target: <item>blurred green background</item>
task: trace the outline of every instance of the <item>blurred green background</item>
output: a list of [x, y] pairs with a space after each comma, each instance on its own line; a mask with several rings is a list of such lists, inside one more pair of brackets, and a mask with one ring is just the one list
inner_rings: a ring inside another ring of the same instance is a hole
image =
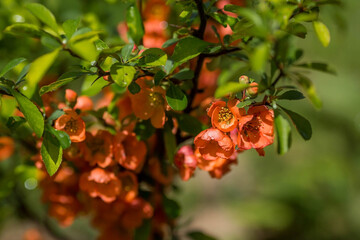
[[[185, 183], [178, 181], [182, 192], [174, 194], [182, 206], [182, 217], [179, 221], [181, 232], [190, 229], [200, 229], [223, 240], [266, 240], [297, 239], [301, 240], [350, 239], [360, 239], [360, 86], [359, 82], [360, 74], [359, 60], [360, 52], [360, 0], [345, 0], [343, 7], [325, 7], [321, 12], [320, 17], [329, 27], [332, 34], [331, 45], [327, 48], [323, 48], [317, 39], [311, 27], [308, 27], [309, 34], [307, 40], [297, 40], [298, 46], [304, 49], [305, 54], [303, 60], [327, 62], [336, 68], [337, 76], [314, 72], [307, 73], [314, 82], [320, 97], [323, 101], [323, 108], [319, 111], [314, 109], [308, 99], [293, 103], [288, 103], [289, 108], [296, 103], [298, 111], [312, 122], [314, 136], [306, 143], [293, 130], [293, 145], [290, 151], [282, 157], [276, 154], [276, 145], [266, 148], [266, 158], [259, 157], [255, 151], [248, 151], [239, 155], [238, 165], [232, 167], [232, 171], [221, 180], [211, 179], [206, 172], [197, 171], [196, 177]], [[67, 0], [46, 0], [41, 2], [54, 12], [59, 22], [72, 18], [83, 16], [83, 23], [95, 29], [104, 29], [109, 32], [108, 41], [117, 41], [117, 23], [123, 19], [126, 3], [114, 0], [86, 0], [81, 1]], [[31, 20], [31, 16], [20, 6], [27, 1], [13, 0], [0, 0], [0, 67], [15, 57], [24, 57], [31, 60], [49, 50], [32, 41], [1, 34], [4, 28], [26, 16]], [[15, 211], [10, 208], [0, 208], [1, 227], [0, 238], [5, 240], [20, 239], [26, 229], [39, 226], [27, 220], [14, 219]], [[63, 232], [73, 239], [91, 239], [96, 233], [89, 228], [86, 219], [81, 218]], [[41, 209], [39, 198], [39, 191], [35, 189], [27, 192], [26, 197], [33, 205], [34, 210]], [[51, 238], [44, 229], [45, 239]]]

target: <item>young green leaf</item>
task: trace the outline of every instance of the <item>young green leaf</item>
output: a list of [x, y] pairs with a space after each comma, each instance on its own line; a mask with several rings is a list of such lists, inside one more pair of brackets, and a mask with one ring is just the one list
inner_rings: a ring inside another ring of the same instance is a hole
[[121, 50], [121, 57], [124, 63], [128, 61], [132, 52], [132, 51], [134, 48], [134, 44], [128, 44], [124, 46]]
[[283, 106], [277, 105], [289, 116], [300, 135], [302, 136], [304, 140], [308, 140], [311, 138], [312, 134], [312, 128], [310, 122], [306, 119], [300, 115], [292, 111], [282, 107]]
[[52, 52], [46, 54], [38, 58], [34, 61], [32, 62], [28, 73], [26, 77], [27, 80], [30, 86], [30, 87], [34, 88], [37, 84], [43, 77], [47, 71], [51, 66], [57, 57], [59, 53], [60, 49], [57, 49]]
[[314, 29], [318, 38], [324, 47], [327, 47], [329, 45], [331, 37], [330, 38], [330, 33], [326, 25], [323, 23], [319, 21], [314, 21], [313, 24]]
[[129, 36], [136, 45], [140, 44], [140, 42], [143, 36], [145, 31], [144, 30], [143, 21], [142, 23], [141, 15], [138, 9], [135, 5], [133, 5], [128, 8], [126, 16], [126, 20], [128, 28], [128, 34]]
[[18, 58], [16, 59], [15, 59], [11, 61], [2, 68], [0, 72], [0, 77], [4, 76], [5, 74], [18, 65], [26, 60], [25, 58]]
[[42, 5], [37, 3], [31, 3], [26, 5], [27, 9], [42, 22], [48, 26], [58, 34], [58, 26], [56, 22], [56, 20], [54, 16], [49, 9]]
[[64, 73], [64, 74], [60, 76], [60, 78], [56, 81], [48, 85], [44, 86], [39, 90], [39, 94], [42, 95], [46, 93], [54, 91], [63, 86], [80, 77], [89, 74], [85, 72], [67, 72], [69, 73]]
[[121, 87], [126, 87], [131, 83], [134, 78], [136, 71], [134, 67], [130, 66], [124, 66], [117, 63], [111, 66], [110, 72], [111, 76], [115, 83], [119, 85]]
[[185, 37], [180, 40], [175, 47], [174, 52], [170, 59], [174, 62], [174, 65], [172, 69], [193, 58], [194, 58], [203, 52], [211, 43], [206, 42], [198, 38], [192, 37]]
[[152, 48], [145, 50], [141, 55], [141, 57], [139, 61], [139, 64], [143, 66], [149, 67], [164, 66], [167, 60], [167, 54], [160, 49], [158, 48]]
[[62, 161], [62, 156], [63, 150], [57, 138], [50, 133], [46, 131], [45, 131], [43, 140], [41, 148], [41, 155], [47, 171], [50, 176], [54, 175], [60, 166]]
[[166, 99], [169, 105], [172, 109], [176, 111], [180, 111], [184, 110], [187, 106], [188, 102], [187, 98], [183, 91], [178, 87], [173, 84], [170, 84], [170, 85], [166, 92]]
[[21, 111], [24, 115], [30, 126], [38, 137], [41, 137], [43, 133], [44, 129], [44, 119], [41, 113], [37, 107], [26, 97], [17, 91], [13, 89], [11, 89], [11, 94], [14, 96], [18, 103]]
[[288, 91], [279, 96], [278, 97], [279, 100], [300, 100], [305, 98], [303, 94], [300, 92], [295, 90], [292, 90]]
[[284, 154], [288, 151], [291, 145], [291, 128], [290, 124], [287, 119], [282, 116], [279, 112], [280, 111], [275, 111], [275, 123], [277, 135], [278, 144], [278, 148], [277, 149], [279, 154], [283, 155]]
[[62, 148], [62, 149], [66, 149], [66, 148], [70, 147], [71, 143], [71, 141], [69, 136], [66, 132], [55, 129], [49, 125], [46, 125], [46, 131], [47, 131], [57, 138], [58, 141]]
[[171, 39], [170, 39], [163, 43], [162, 48], [166, 48], [173, 45], [179, 41], [179, 39], [175, 38]]
[[39, 38], [44, 35], [44, 32], [37, 26], [33, 24], [21, 23], [16, 23], [5, 28], [4, 32], [7, 33], [17, 36], [23, 37], [26, 36], [35, 38]]
[[73, 35], [76, 31], [80, 23], [80, 18], [76, 19], [69, 19], [65, 21], [62, 25], [63, 29], [68, 40], [70, 40]]
[[236, 82], [228, 82], [218, 87], [215, 92], [215, 98], [220, 98], [225, 96], [231, 93], [236, 93], [241, 91], [244, 90], [250, 86], [248, 84], [244, 84]]
[[292, 22], [287, 26], [286, 31], [292, 34], [301, 38], [305, 38], [307, 34], [307, 30], [305, 26], [303, 24], [295, 22]]

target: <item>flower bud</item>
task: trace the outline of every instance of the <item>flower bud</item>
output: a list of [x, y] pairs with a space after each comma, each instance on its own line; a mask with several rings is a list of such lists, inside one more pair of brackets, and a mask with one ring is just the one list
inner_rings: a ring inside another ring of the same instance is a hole
[[250, 85], [251, 87], [246, 90], [247, 91], [247, 95], [248, 94], [251, 96], [256, 96], [258, 92], [258, 83], [254, 82], [250, 83]]
[[239, 77], [239, 83], [244, 84], [249, 84], [250, 80], [249, 82], [249, 77], [245, 75], [243, 75]]
[[66, 89], [65, 96], [65, 98], [68, 104], [71, 105], [75, 105], [77, 100], [77, 93], [74, 91], [70, 89]]

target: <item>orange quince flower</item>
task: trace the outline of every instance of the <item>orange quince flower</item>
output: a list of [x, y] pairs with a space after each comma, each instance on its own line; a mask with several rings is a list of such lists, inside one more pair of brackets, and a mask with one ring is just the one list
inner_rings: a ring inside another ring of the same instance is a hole
[[7, 159], [12, 156], [13, 152], [14, 154], [15, 145], [14, 141], [12, 138], [5, 136], [1, 136], [0, 139], [0, 161]]
[[261, 149], [273, 143], [274, 139], [274, 128], [273, 124], [274, 120], [274, 114], [273, 110], [269, 110], [266, 106], [262, 105], [263, 106], [258, 106], [250, 107], [247, 115], [243, 116], [239, 121], [238, 145], [239, 149], [245, 150], [253, 148], [257, 149], [260, 155], [263, 155], [263, 151]]
[[89, 162], [91, 167], [97, 165], [101, 167], [105, 168], [113, 164], [114, 164], [113, 159], [113, 140], [114, 138], [108, 131], [100, 130], [94, 135], [90, 134], [92, 133], [86, 132], [86, 141], [80, 145], [84, 154], [85, 160]]
[[235, 152], [229, 159], [223, 158], [218, 158], [214, 160], [210, 161], [207, 160], [202, 157], [198, 149], [195, 150], [195, 155], [197, 159], [197, 166], [201, 169], [209, 172], [209, 173], [212, 178], [216, 178], [219, 179], [223, 177], [223, 175], [224, 175], [230, 171], [230, 165], [232, 164], [236, 164], [237, 162], [236, 156]]
[[120, 198], [125, 200], [126, 202], [130, 202], [137, 196], [138, 192], [138, 183], [137, 178], [135, 174], [129, 171], [126, 171], [119, 173], [118, 176], [122, 184], [122, 191], [120, 194]]
[[229, 99], [228, 104], [223, 101], [217, 101], [212, 104], [208, 111], [208, 116], [211, 117], [212, 126], [224, 132], [229, 132], [236, 128], [238, 124], [238, 120], [241, 116], [241, 112], [242, 113], [238, 107], [236, 107], [239, 101], [235, 99]]
[[135, 133], [130, 133], [126, 131], [122, 131], [124, 132], [119, 132], [115, 135], [114, 140], [114, 156], [116, 161], [122, 166], [127, 169], [132, 170], [136, 172], [140, 172], [142, 168], [145, 161], [146, 151], [147, 151], [145, 143], [142, 141], [137, 140]]
[[69, 136], [71, 141], [74, 142], [80, 142], [84, 141], [86, 137], [85, 132], [85, 123], [82, 119], [74, 110], [70, 109], [65, 109], [64, 112], [66, 113], [61, 116], [55, 121], [55, 128], [58, 130], [65, 131]]
[[221, 131], [215, 128], [211, 128], [203, 131], [198, 134], [195, 138], [194, 142], [196, 147], [199, 151], [203, 158], [207, 160], [215, 160], [218, 158], [227, 158], [231, 157], [235, 150], [235, 146], [230, 137]]
[[179, 169], [182, 180], [186, 181], [190, 179], [196, 169], [196, 166], [197, 162], [192, 149], [189, 145], [184, 145], [186, 146], [181, 147], [177, 153], [176, 154], [174, 160], [174, 162], [178, 169]]
[[89, 194], [93, 198], [100, 197], [104, 202], [109, 203], [115, 201], [117, 197], [120, 193], [122, 188], [120, 180], [117, 178], [113, 172], [109, 172], [103, 169], [99, 168], [94, 168], [92, 171], [83, 173], [80, 178], [79, 186], [81, 190]]
[[153, 126], [157, 128], [162, 128], [165, 123], [165, 111], [166, 105], [165, 95], [166, 91], [162, 87], [158, 86], [149, 87], [145, 78], [139, 78], [136, 82], [141, 88], [140, 92], [133, 94], [129, 93], [129, 98], [130, 96], [132, 108], [136, 117], [145, 120], [150, 119]]

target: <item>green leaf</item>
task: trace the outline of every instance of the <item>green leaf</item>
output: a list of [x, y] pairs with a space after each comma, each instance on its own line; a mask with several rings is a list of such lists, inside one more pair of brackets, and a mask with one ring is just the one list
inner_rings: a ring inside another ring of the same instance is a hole
[[[92, 96], [93, 96], [99, 93], [105, 86], [109, 85], [109, 82], [105, 80], [102, 78], [98, 78], [98, 76], [96, 75], [90, 75], [86, 76], [83, 82], [81, 90], [81, 95]], [[110, 86], [117, 86], [119, 85], [113, 84]], [[126, 89], [126, 88], [122, 88], [124, 92]], [[114, 91], [113, 87], [112, 90]]]
[[282, 116], [279, 112], [280, 111], [275, 111], [275, 124], [277, 133], [278, 147], [278, 153], [281, 155], [285, 154], [289, 149], [291, 145], [291, 128], [290, 124], [287, 119]]
[[308, 140], [311, 138], [312, 134], [312, 128], [310, 122], [299, 114], [284, 108], [282, 106], [278, 105], [285, 113], [289, 116], [300, 135], [304, 138], [302, 139]]
[[206, 42], [198, 38], [192, 37], [185, 37], [180, 40], [177, 44], [174, 50], [174, 52], [170, 59], [174, 62], [174, 66], [171, 68], [173, 69], [185, 62], [193, 58], [194, 58], [203, 52], [211, 43]]
[[279, 96], [278, 97], [279, 100], [300, 100], [305, 98], [303, 94], [300, 92], [295, 90], [292, 90], [288, 91]]
[[323, 23], [319, 21], [314, 21], [313, 24], [314, 29], [318, 38], [324, 47], [327, 47], [329, 45], [331, 37], [330, 38], [330, 33], [326, 25]]
[[111, 66], [110, 73], [112, 78], [116, 84], [117, 84], [121, 87], [126, 87], [131, 83], [134, 78], [136, 71], [134, 67], [130, 66], [124, 66], [120, 64], [116, 63]]
[[30, 126], [38, 137], [41, 137], [43, 133], [44, 129], [44, 120], [42, 115], [38, 108], [26, 97], [20, 93], [13, 89], [11, 89], [11, 94], [14, 96], [18, 103], [21, 111], [24, 115]]
[[76, 31], [80, 23], [80, 19], [79, 18], [77, 19], [69, 19], [65, 21], [62, 25], [63, 29], [68, 40], [70, 40], [73, 35]]
[[250, 86], [248, 84], [244, 84], [236, 82], [228, 82], [218, 87], [215, 92], [215, 98], [220, 98], [225, 96], [231, 93], [236, 93], [244, 90]]
[[299, 73], [296, 73], [296, 74], [298, 78], [296, 79], [300, 86], [304, 89], [307, 94], [308, 97], [314, 106], [318, 109], [322, 108], [322, 102], [318, 96], [314, 84], [313, 86], [313, 82], [307, 77]]
[[175, 136], [172, 132], [172, 128], [168, 122], [166, 122], [164, 128], [163, 135], [165, 147], [166, 152], [169, 163], [173, 163], [175, 154], [176, 148], [177, 145]]
[[329, 65], [325, 63], [315, 62], [308, 62], [310, 63], [305, 63], [296, 65], [294, 66], [304, 68], [311, 69], [328, 73], [336, 75], [336, 73], [335, 69], [330, 66]]
[[4, 76], [5, 74], [18, 65], [26, 60], [25, 58], [18, 58], [16, 59], [15, 59], [11, 61], [2, 68], [0, 72], [0, 77]]
[[162, 48], [166, 48], [173, 45], [179, 41], [179, 39], [175, 38], [171, 39], [170, 39], [164, 42], [162, 46]]
[[180, 111], [184, 110], [187, 106], [188, 102], [187, 98], [183, 91], [178, 87], [173, 84], [170, 84], [170, 85], [166, 92], [166, 99], [169, 105], [172, 109], [176, 111]]
[[294, 18], [297, 22], [298, 21], [311, 22], [317, 20], [318, 18], [319, 12], [317, 11], [313, 11], [311, 12], [305, 12], [297, 14]]
[[136, 228], [134, 236], [134, 240], [148, 240], [151, 232], [151, 220], [147, 219], [143, 221], [142, 225], [138, 228]]
[[134, 81], [132, 81], [128, 87], [128, 89], [131, 94], [135, 94], [139, 92], [140, 92], [141, 89], [139, 85]]
[[39, 94], [42, 95], [46, 93], [54, 91], [63, 86], [80, 77], [89, 74], [85, 72], [67, 72], [69, 73], [64, 73], [64, 74], [60, 76], [60, 78], [56, 81], [48, 85], [41, 87]]
[[209, 236], [199, 231], [193, 231], [188, 233], [187, 234], [187, 235], [190, 239], [195, 240], [217, 240], [216, 238]]
[[252, 67], [253, 70], [258, 72], [262, 72], [264, 69], [269, 56], [269, 50], [270, 52], [269, 44], [265, 43], [262, 43], [255, 48], [250, 56], [250, 63]]
[[57, 57], [59, 53], [60, 49], [57, 49], [53, 51], [38, 58], [34, 61], [31, 63], [29, 71], [26, 77], [30, 87], [34, 88], [43, 77], [47, 71], [51, 66]]
[[60, 166], [62, 161], [62, 156], [63, 150], [57, 138], [50, 133], [46, 131], [45, 130], [43, 141], [41, 148], [41, 155], [47, 171], [50, 176], [54, 175]]
[[58, 26], [56, 22], [56, 20], [54, 16], [51, 12], [50, 10], [49, 10], [44, 6], [40, 4], [36, 3], [31, 3], [26, 5], [27, 9], [42, 22], [46, 25], [48, 26], [58, 34]]
[[98, 37], [99, 31], [91, 31], [93, 32], [89, 32], [79, 35], [75, 36], [76, 32], [73, 36], [71, 40], [67, 44], [69, 49], [74, 53], [81, 58], [90, 62], [97, 60], [98, 57], [100, 53], [101, 52], [96, 49], [95, 42], [100, 38]]
[[192, 70], [188, 68], [183, 68], [185, 69], [182, 69], [171, 77], [179, 80], [184, 80], [193, 79], [194, 77], [194, 72]]
[[51, 125], [52, 125], [52, 122], [57, 119], [61, 116], [64, 115], [65, 112], [62, 110], [55, 110], [51, 115], [51, 116], [47, 118], [47, 122]]
[[70, 147], [71, 143], [70, 137], [69, 136], [66, 132], [55, 129], [49, 125], [46, 125], [46, 130], [44, 131], [47, 131], [57, 138], [57, 139], [59, 143], [62, 148], [62, 149], [66, 149], [66, 148]]
[[152, 125], [150, 120], [144, 120], [142, 121], [137, 123], [134, 129], [134, 134], [135, 132], [138, 139], [139, 140], [146, 140], [150, 137], [155, 133], [155, 129]]
[[103, 51], [105, 49], [109, 49], [109, 47], [105, 42], [100, 39], [96, 39], [94, 42], [95, 46], [97, 51]]
[[14, 131], [24, 123], [26, 122], [26, 119], [22, 117], [16, 116], [10, 116], [7, 121], [6, 126], [12, 131]]
[[156, 73], [154, 77], [154, 82], [157, 87], [166, 76], [167, 75], [164, 71], [160, 70], [157, 72]]
[[126, 20], [128, 28], [128, 34], [131, 40], [137, 45], [139, 45], [141, 40], [143, 36], [145, 31], [144, 30], [143, 21], [142, 23], [141, 15], [137, 7], [133, 5], [128, 8], [126, 16]]
[[60, 47], [61, 47], [61, 45], [54, 37], [47, 35], [43, 35], [41, 38], [41, 43], [46, 47], [50, 48], [52, 50], [56, 49]]
[[247, 100], [245, 101], [239, 102], [237, 105], [238, 108], [243, 108], [252, 104], [252, 100]]
[[174, 200], [167, 198], [164, 194], [163, 200], [163, 204], [164, 210], [167, 216], [171, 219], [175, 219], [179, 217], [181, 212], [181, 208], [179, 204]]
[[44, 34], [38, 26], [32, 24], [22, 23], [17, 23], [6, 27], [5, 31], [3, 32], [22, 37], [26, 36], [35, 38], [39, 38]]
[[125, 45], [121, 50], [121, 54], [120, 52], [123, 62], [127, 62], [129, 59], [133, 49], [134, 49], [134, 44], [129, 44]]
[[141, 57], [139, 63], [140, 65], [149, 67], [164, 66], [167, 60], [167, 54], [160, 49], [158, 48], [151, 48], [146, 50], [141, 54]]
[[194, 136], [198, 135], [205, 127], [199, 120], [192, 116], [187, 114], [177, 114], [176, 117], [178, 121], [179, 127], [182, 131], [186, 132]]
[[305, 26], [303, 24], [295, 22], [292, 22], [287, 26], [286, 31], [292, 34], [301, 38], [305, 38], [307, 34], [307, 30]]

